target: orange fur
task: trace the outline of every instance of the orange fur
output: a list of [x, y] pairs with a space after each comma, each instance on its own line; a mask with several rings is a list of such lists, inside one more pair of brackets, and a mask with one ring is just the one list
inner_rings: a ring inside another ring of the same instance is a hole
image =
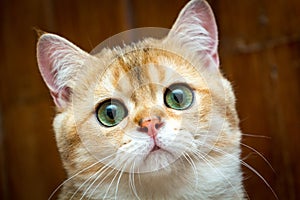
[[[213, 109], [218, 110], [227, 109], [223, 116], [227, 127], [217, 138], [210, 141], [211, 144], [223, 150], [239, 148], [236, 146], [240, 138], [240, 134], [229, 135], [234, 130], [238, 130], [238, 123], [234, 106], [234, 97], [229, 84], [222, 85], [226, 94], [221, 94], [214, 93], [213, 88], [209, 88], [201, 76], [200, 77], [194, 66], [181, 57], [171, 52], [148, 48], [147, 54], [148, 58], [135, 60], [137, 57], [145, 58], [144, 51], [132, 52], [126, 53], [129, 57], [128, 62], [120, 62], [120, 58], [115, 60], [105, 72], [98, 78], [99, 74], [95, 73], [96, 69], [90, 67], [92, 76], [86, 78], [98, 81], [85, 81], [92, 84], [87, 86], [93, 89], [92, 94], [95, 100], [100, 101], [112, 96], [108, 88], [105, 88], [106, 84], [115, 89], [114, 93], [124, 93], [128, 98], [124, 102], [129, 101], [133, 106], [128, 117], [127, 123], [120, 128], [106, 129], [97, 124], [98, 127], [89, 127], [88, 121], [95, 120], [90, 111], [81, 113], [74, 121], [73, 109], [68, 109], [61, 114], [65, 120], [55, 123], [57, 136], [62, 135], [64, 137], [57, 137], [58, 142], [66, 169], [70, 175], [75, 174], [81, 169], [96, 161], [92, 156], [93, 152], [87, 152], [86, 148], [82, 144], [77, 131], [82, 128], [85, 134], [91, 134], [87, 130], [95, 128], [109, 140], [112, 138], [115, 146], [120, 147], [131, 142], [124, 139], [124, 134], [134, 128], [138, 127], [139, 120], [150, 115], [156, 115], [166, 119], [171, 119], [179, 122], [183, 121], [183, 127], [189, 121], [182, 120], [186, 115], [170, 109], [156, 106], [162, 104], [157, 102], [162, 98], [156, 98], [157, 95], [163, 95], [164, 89], [152, 81], [153, 75], [147, 71], [149, 64], [159, 72], [159, 81], [163, 84], [165, 80], [167, 87], [173, 80], [168, 80], [165, 71], [160, 67], [169, 62], [173, 64], [168, 66], [177, 73], [189, 78], [185, 80], [195, 90], [197, 104], [201, 106], [194, 111], [186, 111], [190, 116], [188, 117], [197, 119], [202, 123], [209, 123]], [[100, 164], [84, 172], [81, 176], [88, 177], [97, 172], [104, 164]], [[88, 95], [87, 91], [81, 91], [82, 85], [78, 85], [74, 91], [78, 91], [78, 95], [83, 99]], [[208, 153], [212, 158], [211, 162], [218, 158], [221, 154], [208, 149]], [[129, 81], [125, 88], [120, 82], [125, 76]], [[217, 79], [224, 79], [218, 72], [215, 75]], [[112, 178], [106, 178], [103, 182], [109, 184]], [[78, 158], [85, 157], [85, 164]], [[106, 80], [106, 76], [112, 77], [110, 81]], [[136, 66], [140, 71], [133, 70]], [[65, 185], [72, 184], [76, 179]], [[101, 151], [101, 144], [99, 144], [99, 150]], [[203, 129], [208, 131], [209, 127]], [[124, 177], [129, 176], [124, 173]], [[68, 129], [65, 127], [74, 127]], [[82, 195], [83, 191], [78, 193]]]
[[[240, 146], [241, 133], [238, 126], [239, 121], [235, 108], [235, 98], [230, 84], [222, 75], [217, 67], [218, 63], [215, 46], [209, 53], [206, 44], [215, 44], [216, 37], [207, 42], [206, 32], [202, 32], [197, 36], [192, 35], [191, 40], [201, 40], [197, 47], [192, 48], [186, 45], [194, 45], [191, 41], [179, 43], [180, 39], [184, 40], [186, 35], [182, 38], [173, 35], [173, 30], [182, 30], [180, 19], [174, 26], [167, 37], [159, 40], [149, 38], [137, 43], [114, 49], [105, 49], [93, 55], [87, 54], [65, 40], [52, 35], [45, 34], [39, 42], [38, 55], [41, 72], [59, 108], [53, 124], [55, 131], [57, 143], [63, 163], [68, 175], [68, 179], [64, 184], [59, 199], [90, 199], [114, 198], [125, 199], [139, 198], [144, 199], [239, 199], [244, 197], [240, 164]], [[118, 124], [112, 127], [105, 127], [97, 118], [97, 110], [100, 105], [110, 99], [115, 99], [126, 108], [127, 114]], [[181, 84], [189, 87], [194, 98], [187, 109], [179, 110], [166, 105], [165, 95], [169, 88], [177, 84]], [[59, 57], [64, 53], [74, 60], [49, 60], [56, 70], [61, 70], [53, 77], [60, 81], [55, 82], [50, 78], [51, 74], [43, 68], [45, 64], [44, 53], [47, 49], [46, 56], [55, 55]], [[212, 18], [208, 5], [200, 0], [192, 0], [187, 9], [203, 9]], [[62, 45], [46, 49], [43, 41], [55, 41], [54, 45]], [[141, 121], [148, 119], [146, 128], [141, 126]], [[56, 87], [56, 83], [62, 83], [62, 87]], [[159, 124], [151, 124], [155, 119]], [[71, 94], [65, 87], [71, 88]], [[59, 96], [61, 93], [70, 97]], [[153, 130], [158, 135], [152, 136]], [[182, 12], [181, 17], [188, 14]], [[203, 31], [202, 27], [197, 31]]]

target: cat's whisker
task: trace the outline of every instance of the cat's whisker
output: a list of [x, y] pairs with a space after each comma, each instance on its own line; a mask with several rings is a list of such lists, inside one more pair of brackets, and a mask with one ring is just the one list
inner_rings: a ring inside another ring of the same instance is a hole
[[[207, 154], [206, 156], [207, 156], [211, 159], [217, 162], [220, 162], [211, 156]], [[245, 190], [247, 198], [247, 199], [251, 199], [250, 198], [247, 192]], [[237, 191], [236, 193], [238, 194]], [[240, 163], [240, 160], [239, 161]]]
[[[131, 163], [132, 161], [131, 160], [127, 160], [124, 165], [120, 171], [120, 173], [117, 181], [115, 193], [115, 199], [117, 199], [117, 195], [119, 187], [121, 180], [121, 178], [125, 171], [124, 169], [127, 167], [127, 163]], [[131, 176], [129, 175], [133, 172], [130, 171], [128, 175]], [[130, 169], [131, 171], [131, 168]]]
[[242, 133], [242, 136], [251, 137], [256, 138], [271, 139], [271, 137], [263, 135], [251, 134], [246, 133]]
[[[70, 199], [71, 200], [75, 197], [75, 196], [83, 187], [84, 186], [89, 182], [91, 181], [91, 180], [97, 173], [93, 174], [89, 177], [87, 178], [86, 179], [76, 190], [72, 195]], [[84, 196], [85, 196], [85, 194], [81, 195]]]
[[[270, 190], [273, 194], [276, 199], [278, 199], [278, 196], [277, 195], [271, 186], [263, 176], [256, 170], [250, 165], [244, 161], [240, 159], [239, 160], [240, 163], [251, 171], [261, 179], [264, 183]], [[207, 147], [212, 149], [212, 150], [222, 154], [222, 155], [227, 156], [232, 158], [236, 158], [236, 157], [232, 155], [227, 152], [223, 151], [223, 150], [216, 147], [215, 146], [212, 148], [208, 146]], [[208, 153], [207, 156], [209, 156]], [[210, 157], [212, 158], [211, 155]]]
[[[121, 177], [123, 172], [123, 169], [119, 170], [117, 170], [117, 171], [110, 182], [110, 184], [109, 184], [103, 197], [103, 199], [105, 199], [109, 192], [111, 188], [113, 183], [118, 175], [120, 176], [118, 177]], [[98, 186], [98, 184], [96, 188], [100, 187]], [[93, 192], [95, 192], [94, 190]]]
[[94, 188], [90, 194], [89, 195], [89, 199], [92, 198], [93, 195], [102, 183], [115, 171], [116, 171], [116, 175], [118, 174], [118, 170], [115, 169], [110, 165], [116, 163], [115, 159], [114, 161], [113, 159], [109, 164], [105, 170], [106, 171], [101, 172], [89, 187], [91, 188], [101, 177], [109, 168], [110, 170], [101, 180]]
[[82, 173], [88, 170], [96, 165], [100, 164], [101, 163], [107, 159], [108, 159], [116, 154], [112, 154], [108, 156], [88, 166], [82, 169], [75, 174], [70, 177], [61, 183], [52, 193], [48, 199], [49, 200], [53, 199], [52, 198], [60, 188], [68, 182], [70, 181]]
[[[103, 183], [105, 179], [113, 173], [113, 171], [116, 171], [116, 173], [112, 180], [110, 185], [108, 186], [108, 190], [118, 174], [121, 172], [122, 175], [123, 171], [123, 170], [126, 166], [126, 165], [121, 168], [121, 170], [117, 170], [124, 162], [125, 160], [125, 165], [128, 161], [128, 160], [126, 161], [126, 157], [126, 156], [120, 161], [121, 160], [116, 160], [116, 157], [107, 164], [105, 165], [109, 168], [112, 168], [110, 172], [104, 177], [102, 179], [95, 187], [94, 189], [89, 196], [91, 197], [99, 186]], [[95, 183], [102, 175], [106, 170], [99, 174], [98, 176], [90, 186], [91, 188]], [[133, 152], [141, 146], [135, 146], [135, 148], [131, 150], [132, 151], [127, 153], [131, 153]], [[105, 195], [106, 197], [106, 193], [109, 191], [106, 191]], [[114, 154], [118, 154], [118, 151], [117, 153]], [[87, 191], [90, 190], [89, 188]], [[114, 166], [116, 167], [113, 167]]]
[[196, 168], [196, 166], [193, 160], [189, 155], [188, 153], [183, 152], [183, 154], [182, 154], [185, 159], [191, 166], [193, 170], [194, 176], [195, 174], [195, 180], [196, 178], [195, 183], [195, 188], [197, 188], [198, 184], [198, 172]]
[[253, 152], [249, 152], [248, 154], [241, 158], [241, 160], [245, 161], [246, 160], [250, 158], [252, 156], [257, 154]]
[[[96, 175], [102, 171], [104, 169], [106, 169], [106, 165], [105, 165], [101, 167], [96, 173], [92, 175], [79, 186], [81, 187], [78, 187], [76, 191], [75, 191], [71, 197], [71, 199], [74, 198], [74, 197], [86, 183], [90, 181], [92, 177]], [[112, 154], [103, 158], [95, 163], [95, 164], [99, 164], [99, 163], [103, 164], [104, 161], [114, 156], [115, 155], [117, 154], [115, 153], [113, 154]], [[85, 196], [85, 194], [82, 195]]]
[[140, 197], [138, 196], [135, 184], [135, 176], [134, 178], [135, 174], [135, 161], [134, 161], [130, 171], [129, 178], [130, 185], [133, 192], [135, 196], [138, 200], [140, 200]]
[[241, 145], [251, 150], [260, 156], [268, 165], [272, 170], [274, 174], [275, 172], [275, 171], [271, 164], [264, 156], [265, 155], [262, 155], [259, 151], [252, 147], [241, 142], [240, 143]]
[[184, 168], [187, 168], [185, 160], [185, 159], [187, 159], [182, 156], [179, 157], [181, 163], [184, 165]]
[[208, 154], [204, 156], [199, 151], [198, 149], [192, 149], [194, 150], [193, 152], [196, 156], [197, 157], [207, 163], [210, 168], [214, 170], [225, 179], [227, 183], [231, 186], [237, 195], [238, 197], [239, 195], [239, 193], [236, 187], [233, 186], [231, 182], [220, 170], [213, 166], [213, 164], [205, 157], [209, 155]]
[[[264, 155], [254, 148], [250, 146], [243, 143], [244, 142], [239, 142], [240, 144], [241, 145], [249, 149], [255, 153], [264, 160], [274, 173], [275, 173], [275, 171], [271, 164], [266, 158]], [[207, 138], [212, 139], [219, 139], [221, 138], [217, 136], [206, 135], [203, 137]], [[202, 146], [206, 144], [205, 142], [197, 142]], [[222, 138], [222, 141], [226, 141], [227, 140], [228, 142], [228, 139], [224, 138]]]
[[263, 176], [256, 170], [250, 165], [244, 161], [240, 160], [241, 164], [249, 169], [261, 179], [271, 191], [276, 199], [279, 200], [278, 196], [277, 195], [271, 186]]
[[113, 199], [117, 200], [118, 191], [119, 189], [119, 185], [121, 181], [121, 178], [124, 172], [123, 169], [121, 171], [120, 169], [116, 175], [119, 174], [119, 175], [116, 186], [115, 191], [115, 198]]
[[[93, 177], [97, 175], [99, 171], [100, 171], [106, 166], [102, 167], [101, 166], [100, 170], [90, 176], [91, 177], [86, 178], [86, 179], [76, 190], [73, 194], [70, 199], [72, 200], [75, 196], [82, 188], [84, 186], [89, 182], [91, 181]], [[84, 196], [85, 196], [85, 194], [81, 195]]]
[[141, 177], [140, 168], [138, 166], [137, 171], [138, 177], [139, 185], [142, 185]]
[[127, 166], [130, 161], [131, 160], [127, 160], [125, 157], [121, 162], [119, 161], [121, 165], [125, 160], [125, 162], [122, 168], [119, 170], [117, 172], [114, 176], [109, 185], [103, 197], [103, 199], [105, 199], [109, 192], [110, 188], [111, 188], [114, 181], [118, 175], [119, 174], [118, 182], [120, 181], [122, 174], [123, 176], [124, 170]]
[[[117, 163], [117, 162], [114, 157], [114, 159], [112, 160], [103, 167], [107, 167], [102, 171], [102, 169], [97, 172], [96, 174], [99, 174], [93, 182], [85, 192], [86, 193], [88, 192], [95, 183], [96, 182], [97, 182], [102, 175], [109, 169], [111, 169], [111, 170], [106, 176], [102, 178], [101, 183], [100, 181], [89, 196], [89, 198], [91, 198], [95, 191], [102, 183], [107, 177], [111, 175], [113, 171], [117, 171], [112, 166]], [[113, 154], [115, 155], [119, 154], [117, 153], [117, 152]], [[82, 195], [85, 196], [85, 195], [86, 194]]]
[[[109, 169], [111, 168], [109, 168], [109, 164], [110, 164], [114, 161], [110, 161], [109, 163], [105, 165], [99, 170], [90, 177], [91, 178], [95, 176], [97, 176], [93, 181], [87, 188], [82, 195], [81, 199], [84, 198], [87, 193], [95, 183], [102, 175], [103, 174]], [[78, 190], [84, 185], [81, 185], [80, 188], [76, 189]], [[87, 183], [86, 181], [82, 184], [86, 184]], [[106, 177], [103, 178], [103, 179], [104, 180]], [[76, 192], [78, 192], [77, 190]], [[89, 197], [90, 199], [90, 196]]]

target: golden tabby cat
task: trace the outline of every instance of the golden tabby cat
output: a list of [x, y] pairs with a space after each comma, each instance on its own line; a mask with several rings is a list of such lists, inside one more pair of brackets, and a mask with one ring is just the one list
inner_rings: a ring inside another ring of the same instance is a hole
[[96, 54], [87, 53], [65, 39], [53, 34], [43, 34], [39, 39], [37, 46], [37, 56], [39, 68], [43, 78], [51, 93], [57, 108], [57, 114], [54, 120], [54, 127], [57, 143], [68, 178], [62, 185], [59, 199], [159, 199], [198, 199], [244, 199], [244, 193], [240, 163], [240, 145], [241, 133], [239, 129], [239, 122], [235, 108], [235, 99], [230, 83], [220, 74], [217, 48], [218, 40], [216, 22], [209, 6], [204, 0], [192, 0], [183, 9], [166, 37], [162, 39], [149, 38], [133, 44], [111, 49], [106, 48]]

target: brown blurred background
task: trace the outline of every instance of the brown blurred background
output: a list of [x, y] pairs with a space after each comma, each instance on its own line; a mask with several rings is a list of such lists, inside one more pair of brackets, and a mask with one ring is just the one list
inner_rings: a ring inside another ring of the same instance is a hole
[[[32, 28], [37, 27], [47, 31], [57, 33], [69, 39], [84, 49], [89, 51], [99, 43], [110, 36], [125, 30], [137, 27], [171, 27], [178, 13], [187, 0], [70, 0], [0, 0], [1, 27], [0, 48], [0, 155], [0, 199], [36, 200], [47, 199], [53, 190], [61, 183], [65, 176], [57, 151], [51, 124], [54, 114], [54, 106], [46, 88], [39, 74], [35, 57], [36, 36]], [[245, 135], [243, 139], [243, 159], [261, 174], [274, 190], [280, 199], [300, 199], [300, 129], [300, 0], [209, 0], [215, 13], [219, 27], [221, 67], [228, 78], [233, 82], [238, 100], [237, 105], [241, 120], [241, 127]], [[245, 185], [250, 199], [275, 199], [270, 189], [256, 174], [245, 168]], [[274, 168], [275, 173], [263, 159], [246, 145], [252, 147], [265, 156]]]

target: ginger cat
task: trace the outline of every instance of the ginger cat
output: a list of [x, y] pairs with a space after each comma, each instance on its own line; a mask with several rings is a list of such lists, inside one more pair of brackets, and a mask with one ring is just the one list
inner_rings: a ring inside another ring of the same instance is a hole
[[133, 44], [111, 49], [106, 48], [96, 54], [89, 54], [65, 39], [54, 34], [46, 33], [39, 38], [37, 46], [37, 58], [40, 71], [57, 107], [57, 112], [53, 124], [58, 147], [68, 178], [63, 184], [59, 199], [120, 199], [124, 200], [139, 199], [143, 200], [150, 199], [206, 200], [211, 199], [245, 199], [240, 162], [240, 145], [241, 135], [238, 118], [235, 107], [235, 98], [231, 85], [222, 75], [219, 68], [217, 26], [211, 9], [205, 0], [192, 0], [182, 10], [167, 36], [162, 39], [147, 38]]

